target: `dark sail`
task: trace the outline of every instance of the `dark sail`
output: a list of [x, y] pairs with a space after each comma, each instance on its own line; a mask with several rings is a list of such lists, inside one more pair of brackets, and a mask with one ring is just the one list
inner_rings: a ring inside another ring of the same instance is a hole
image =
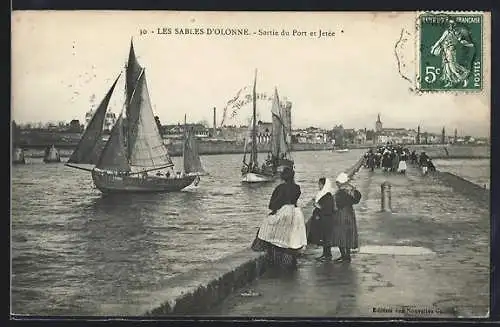
[[67, 163], [82, 164], [91, 164], [95, 165], [97, 162], [104, 146], [104, 141], [102, 141], [102, 133], [105, 116], [110, 99], [113, 93], [114, 89], [121, 74], [120, 73], [113, 84], [98, 107], [83, 135], [79, 142], [78, 146], [72, 154]]
[[191, 128], [189, 128], [186, 133], [185, 140], [184, 139], [183, 159], [184, 171], [187, 173], [195, 173], [206, 174], [206, 173], [202, 166], [201, 160], [199, 154], [198, 144], [196, 140], [196, 136], [194, 134], [194, 130]]
[[128, 162], [126, 151], [124, 146], [123, 127], [122, 129], [123, 119], [121, 114], [118, 119], [111, 132], [111, 134], [102, 153], [98, 163], [95, 167], [104, 170], [108, 170], [120, 172], [131, 172], [130, 166]]
[[283, 140], [282, 141], [283, 135], [283, 124], [281, 119], [279, 98], [276, 87], [275, 92], [273, 99], [272, 108], [271, 110], [272, 114], [272, 133], [271, 152], [274, 157], [278, 158], [281, 152], [286, 151], [284, 147]]
[[134, 122], [137, 117], [130, 113], [128, 105], [137, 84], [138, 79], [143, 69], [138, 62], [135, 53], [132, 40], [131, 41], [129, 56], [126, 68], [126, 99], [127, 109], [126, 113], [129, 120], [131, 117]]

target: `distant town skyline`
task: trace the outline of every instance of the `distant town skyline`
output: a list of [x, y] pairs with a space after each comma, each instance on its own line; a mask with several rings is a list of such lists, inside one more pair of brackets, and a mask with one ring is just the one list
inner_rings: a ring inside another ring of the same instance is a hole
[[[223, 108], [239, 89], [252, 84], [254, 68], [258, 69], [257, 89], [271, 94], [276, 86], [281, 97], [285, 97], [292, 102], [292, 125], [294, 129], [312, 126], [329, 129], [341, 123], [345, 128], [374, 129], [379, 112], [385, 127], [416, 129], [419, 124], [424, 131], [439, 133], [443, 127], [451, 134], [456, 128], [461, 135], [490, 136], [490, 115], [489, 80], [482, 94], [416, 94], [408, 89], [412, 86], [399, 74], [394, 48], [403, 28], [412, 30], [415, 16], [411, 13], [267, 13], [230, 13], [100, 12], [14, 12], [12, 16], [12, 119], [19, 123], [43, 121], [69, 121], [75, 118], [83, 122], [92, 104], [98, 104], [124, 65], [132, 36], [138, 60], [146, 70], [147, 82], [155, 113], [163, 124], [183, 123], [185, 113], [191, 122], [205, 121], [212, 125], [212, 108], [217, 107], [217, 124], [221, 122]], [[250, 36], [246, 38], [157, 35], [139, 36], [139, 28], [150, 30], [164, 25], [185, 27], [206, 26], [224, 26], [274, 29], [333, 30], [338, 34], [330, 39], [263, 37]], [[118, 114], [122, 109], [121, 91], [111, 99], [110, 110]], [[246, 106], [239, 114], [240, 120], [229, 124], [243, 124], [249, 115], [251, 106]], [[262, 121], [270, 121], [270, 110], [260, 108]], [[408, 48], [415, 46], [409, 41]]]

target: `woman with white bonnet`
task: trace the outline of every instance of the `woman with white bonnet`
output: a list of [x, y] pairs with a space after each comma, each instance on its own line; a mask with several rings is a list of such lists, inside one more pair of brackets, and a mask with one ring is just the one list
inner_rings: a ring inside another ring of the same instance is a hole
[[338, 246], [342, 257], [335, 259], [335, 262], [351, 262], [351, 249], [355, 249], [358, 248], [358, 236], [355, 212], [352, 205], [360, 203], [361, 193], [353, 186], [349, 182], [349, 176], [345, 173], [340, 173], [336, 179], [336, 184], [338, 188], [334, 195], [336, 209], [335, 213], [333, 231], [333, 246]]
[[405, 174], [407, 169], [407, 164], [406, 162], [408, 158], [407, 152], [403, 150], [402, 154], [401, 155], [399, 161], [400, 159], [398, 166], [398, 173], [403, 174]]
[[321, 261], [328, 261], [332, 259], [331, 246], [332, 248], [333, 235], [334, 213], [335, 208], [333, 196], [335, 192], [332, 187], [331, 181], [328, 178], [322, 177], [318, 180], [318, 186], [319, 190], [314, 199], [314, 208], [311, 219], [311, 229], [308, 238], [308, 244], [313, 244], [323, 246], [323, 254], [316, 260]]

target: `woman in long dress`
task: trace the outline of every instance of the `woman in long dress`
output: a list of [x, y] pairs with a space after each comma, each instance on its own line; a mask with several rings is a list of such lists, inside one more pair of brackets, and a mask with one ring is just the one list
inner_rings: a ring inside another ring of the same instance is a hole
[[391, 167], [392, 166], [391, 153], [389, 150], [384, 150], [382, 160], [382, 166], [384, 171], [387, 172]]
[[398, 173], [405, 174], [407, 169], [407, 165], [406, 160], [407, 162], [408, 157], [407, 153], [403, 151], [401, 155], [398, 167]]
[[346, 173], [342, 173], [337, 176], [336, 182], [338, 189], [334, 194], [336, 210], [334, 216], [333, 239], [333, 246], [338, 246], [342, 257], [335, 259], [335, 262], [351, 262], [351, 249], [355, 249], [358, 248], [358, 236], [355, 212], [352, 205], [359, 203], [361, 198], [361, 193], [353, 186], [349, 182], [349, 178]]
[[297, 263], [297, 257], [301, 249], [307, 245], [307, 238], [304, 217], [301, 209], [297, 206], [297, 202], [301, 194], [300, 186], [294, 182], [294, 171], [289, 167], [285, 167], [281, 174], [282, 183], [275, 188], [273, 192], [268, 206], [271, 211], [261, 224], [256, 237], [252, 245], [252, 249], [256, 251], [267, 251], [269, 261], [272, 266], [277, 266], [281, 268], [295, 268]]
[[323, 254], [316, 260], [321, 261], [327, 261], [332, 259], [332, 254], [331, 250], [333, 238], [334, 210], [335, 210], [333, 194], [335, 193], [333, 189], [331, 181], [327, 178], [323, 177], [319, 179], [318, 184], [319, 190], [314, 199], [314, 208], [311, 220], [311, 231], [308, 236], [308, 244], [315, 244], [323, 247]]
[[392, 172], [396, 172], [397, 171], [400, 160], [399, 154], [397, 150], [395, 149], [393, 150], [392, 165], [391, 170]]

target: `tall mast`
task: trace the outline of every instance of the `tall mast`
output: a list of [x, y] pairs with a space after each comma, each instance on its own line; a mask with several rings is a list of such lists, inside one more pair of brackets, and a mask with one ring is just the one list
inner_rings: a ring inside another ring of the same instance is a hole
[[187, 114], [185, 114], [184, 117], [183, 135], [183, 159], [185, 156], [185, 149], [187, 138], [188, 133], [187, 132]]
[[256, 133], [256, 85], [257, 69], [255, 69], [254, 83], [253, 86], [253, 115], [252, 136], [252, 151], [251, 162], [253, 163], [257, 163], [257, 154]]

